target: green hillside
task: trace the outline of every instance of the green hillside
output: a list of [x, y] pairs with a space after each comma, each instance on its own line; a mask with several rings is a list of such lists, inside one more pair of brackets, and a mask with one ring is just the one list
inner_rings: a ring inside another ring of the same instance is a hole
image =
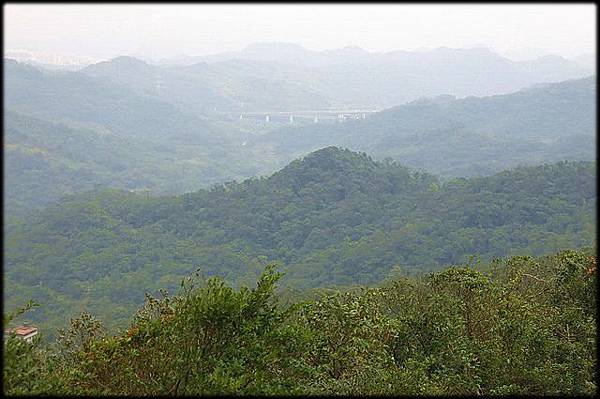
[[457, 99], [447, 96], [417, 101], [372, 115], [367, 120], [351, 120], [345, 123], [283, 128], [255, 138], [250, 144], [268, 156], [275, 154], [282, 165], [299, 156], [329, 145], [339, 145], [358, 151], [365, 151], [379, 159], [390, 157], [411, 167], [421, 168], [444, 177], [487, 175], [518, 165], [551, 162], [567, 159], [595, 160], [596, 144], [596, 78], [589, 78], [545, 85], [506, 95]]
[[73, 122], [54, 122], [7, 110], [4, 115], [5, 208], [8, 218], [24, 217], [33, 211], [55, 203], [63, 196], [99, 188], [109, 187], [155, 194], [187, 192], [235, 178], [240, 179], [247, 176], [263, 172], [264, 164], [259, 169], [243, 155], [243, 147], [233, 146], [221, 127], [211, 126], [212, 134], [221, 137], [221, 143], [186, 138], [185, 131], [175, 137], [156, 137], [150, 138], [116, 132], [105, 126], [84, 125]]
[[114, 326], [129, 318], [133, 308], [141, 303], [144, 292], [162, 288], [175, 289], [181, 278], [198, 268], [205, 276], [218, 275], [237, 285], [253, 280], [266, 262], [279, 262], [287, 273], [281, 284], [292, 287], [311, 287], [374, 283], [384, 278], [398, 266], [408, 273], [413, 274], [467, 261], [470, 254], [479, 254], [483, 259], [516, 254], [539, 255], [566, 248], [595, 245], [596, 167], [593, 162], [568, 162], [510, 170], [490, 177], [452, 180], [444, 183], [424, 172], [416, 172], [398, 164], [374, 162], [368, 155], [335, 148], [326, 148], [295, 161], [270, 177], [225, 184], [211, 189], [174, 197], [155, 198], [122, 191], [92, 192], [68, 198], [20, 223], [7, 226], [5, 244], [5, 302], [15, 305], [30, 297], [49, 305], [36, 314], [36, 321], [47, 321], [56, 326], [65, 322], [65, 309], [90, 309]]

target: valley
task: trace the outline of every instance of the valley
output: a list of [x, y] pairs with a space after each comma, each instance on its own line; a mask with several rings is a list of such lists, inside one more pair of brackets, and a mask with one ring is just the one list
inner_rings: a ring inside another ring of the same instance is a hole
[[591, 4], [187, 4], [14, 4], [4, 5], [3, 100], [3, 392], [5, 396], [113, 397], [177, 396], [594, 396], [597, 392], [597, 126], [596, 7]]

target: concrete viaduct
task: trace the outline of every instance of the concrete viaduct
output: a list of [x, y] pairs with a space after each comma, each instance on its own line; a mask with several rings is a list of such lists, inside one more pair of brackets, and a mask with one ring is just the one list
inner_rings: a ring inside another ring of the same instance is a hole
[[306, 119], [313, 120], [314, 124], [322, 120], [337, 120], [340, 122], [353, 119], [365, 119], [371, 114], [380, 110], [310, 110], [308, 111], [286, 111], [244, 112], [239, 114], [239, 119], [251, 118], [254, 119], [261, 119], [267, 122], [285, 120], [289, 121], [289, 123], [294, 123], [295, 119]]

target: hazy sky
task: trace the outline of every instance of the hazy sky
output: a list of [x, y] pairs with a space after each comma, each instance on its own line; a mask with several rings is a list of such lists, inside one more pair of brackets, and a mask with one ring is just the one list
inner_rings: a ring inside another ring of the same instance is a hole
[[470, 5], [436, 4], [425, 5], [389, 4], [364, 5], [350, 4], [296, 4], [292, 5], [262, 4], [253, 5], [243, 4], [170, 4], [82, 5], [6, 4], [4, 8], [4, 48], [80, 55], [104, 58], [125, 54], [159, 58], [182, 54], [199, 55], [241, 49], [249, 43], [271, 41], [297, 43], [310, 49], [319, 50], [355, 45], [371, 51], [411, 50], [422, 47], [464, 47], [481, 45], [493, 48], [500, 52], [531, 48], [568, 57], [595, 51], [595, 4], [563, 5]]

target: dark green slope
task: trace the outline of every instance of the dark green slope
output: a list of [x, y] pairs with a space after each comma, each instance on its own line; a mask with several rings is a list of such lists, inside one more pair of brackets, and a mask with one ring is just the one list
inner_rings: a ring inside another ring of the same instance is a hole
[[[439, 268], [448, 264], [464, 262], [470, 254], [480, 254], [484, 259], [511, 254], [543, 254], [562, 249], [592, 245], [595, 237], [596, 172], [594, 162], [569, 162], [516, 169], [486, 178], [452, 180], [442, 184], [433, 176], [392, 163], [377, 163], [366, 155], [327, 147], [296, 161], [271, 177], [226, 184], [212, 189], [175, 197], [153, 198], [120, 191], [94, 192], [64, 199], [59, 205], [51, 207], [8, 229], [5, 242], [6, 301], [16, 303], [30, 297], [57, 304], [56, 309], [88, 307], [116, 323], [129, 317], [128, 311], [143, 300], [143, 292], [165, 287], [174, 290], [182, 277], [199, 268], [206, 275], [218, 274], [237, 284], [252, 281], [265, 262], [278, 261], [288, 272], [283, 282], [288, 286], [305, 287], [374, 282], [382, 280], [396, 265], [411, 273]], [[39, 318], [59, 323], [60, 315], [49, 309], [40, 311]]]
[[[123, 174], [123, 170], [142, 160], [141, 151], [133, 151], [135, 147], [131, 139], [106, 132], [91, 129], [70, 127], [64, 124], [48, 122], [6, 110], [4, 116], [4, 191], [5, 209], [9, 215], [26, 215], [33, 209], [40, 208], [55, 201], [64, 195], [90, 190], [100, 186], [111, 185], [136, 189], [135, 184], [128, 186], [127, 182], [118, 177]], [[150, 186], [150, 182], [139, 179], [139, 187]]]
[[103, 126], [95, 127], [72, 123], [52, 122], [9, 110], [5, 110], [4, 126], [5, 210], [8, 217], [21, 217], [29, 214], [34, 210], [54, 203], [62, 196], [102, 187], [110, 187], [138, 191], [148, 191], [155, 194], [191, 191], [233, 178], [241, 178], [257, 172], [247, 157], [237, 151], [240, 147], [232, 149], [226, 136], [221, 136], [222, 143], [188, 140], [184, 137], [154, 138], [118, 134]]
[[595, 159], [596, 137], [596, 78], [590, 78], [545, 85], [506, 95], [456, 100], [449, 96], [415, 102], [378, 113], [365, 120], [299, 127], [287, 127], [253, 139], [250, 145], [266, 154], [277, 154], [282, 165], [303, 154], [328, 145], [338, 145], [359, 151], [365, 151], [380, 159], [390, 157], [412, 167], [422, 168], [445, 177], [487, 175], [522, 164], [537, 164], [568, 159]]

